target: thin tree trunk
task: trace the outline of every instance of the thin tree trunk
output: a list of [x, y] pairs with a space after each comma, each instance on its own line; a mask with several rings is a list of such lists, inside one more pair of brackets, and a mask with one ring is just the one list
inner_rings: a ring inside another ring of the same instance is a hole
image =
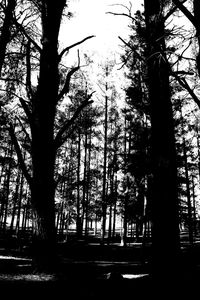
[[89, 147], [88, 151], [87, 166], [87, 172], [86, 189], [86, 195], [85, 212], [85, 237], [87, 237], [88, 233], [88, 218], [89, 210], [90, 192], [90, 171], [91, 157], [91, 153], [92, 141], [91, 136], [92, 132], [92, 128], [90, 126], [89, 137]]
[[13, 15], [16, 5], [16, 0], [8, 0], [5, 9], [5, 15], [3, 23], [3, 26], [1, 27], [0, 44], [0, 76], [1, 76], [3, 64], [5, 59], [6, 51], [7, 44], [9, 43], [11, 36], [11, 28], [13, 21]]
[[7, 227], [8, 208], [9, 203], [10, 189], [11, 169], [13, 167], [11, 167], [13, 156], [13, 145], [11, 145], [9, 153], [9, 156], [11, 160], [8, 166], [8, 170], [6, 172], [6, 176], [4, 190], [4, 196], [5, 194], [4, 202], [5, 200], [4, 209], [4, 215], [3, 228], [4, 232], [6, 231]]
[[195, 191], [195, 187], [194, 176], [192, 176], [192, 190], [193, 206], [193, 229], [195, 237], [196, 237], [197, 233], [196, 222], [197, 221], [196, 214], [196, 200]]
[[115, 189], [114, 194], [115, 194], [114, 198], [114, 202], [113, 215], [113, 221], [112, 232], [112, 236], [115, 237], [116, 220], [117, 206], [117, 176], [115, 176]]
[[18, 201], [17, 215], [16, 226], [17, 227], [15, 229], [18, 236], [20, 229], [21, 211], [22, 201], [23, 196], [24, 182], [24, 178], [23, 174], [21, 174], [20, 183], [20, 187]]
[[77, 209], [76, 226], [77, 233], [77, 237], [80, 238], [82, 235], [81, 217], [80, 200], [80, 175], [81, 157], [81, 138], [80, 129], [79, 127], [78, 134], [78, 147], [77, 152], [78, 150], [77, 165], [77, 205], [76, 203]]
[[101, 243], [104, 244], [105, 237], [106, 231], [106, 227], [107, 209], [107, 200], [106, 191], [107, 173], [107, 144], [108, 118], [108, 98], [107, 94], [108, 88], [107, 80], [108, 72], [108, 67], [106, 67], [106, 84], [105, 89], [106, 93], [105, 98], [105, 106], [104, 127], [104, 149], [103, 168], [103, 181], [102, 200], [102, 215], [101, 234]]
[[14, 222], [15, 218], [16, 210], [17, 203], [19, 190], [20, 178], [20, 174], [18, 170], [18, 173], [16, 181], [15, 191], [13, 199], [13, 205], [12, 214], [10, 226], [10, 230], [12, 231], [14, 226]]
[[193, 242], [193, 229], [192, 222], [193, 224], [192, 215], [192, 210], [191, 201], [190, 188], [189, 175], [188, 166], [187, 155], [186, 150], [185, 139], [183, 136], [183, 146], [184, 164], [185, 170], [186, 188], [187, 199], [188, 217], [188, 225], [189, 237], [189, 241], [192, 246]]
[[[88, 134], [86, 130], [85, 134], [85, 138], [84, 155], [84, 164], [83, 181], [83, 187], [82, 204], [83, 209], [82, 224], [82, 228], [83, 226], [83, 222], [86, 222], [85, 216], [86, 210], [86, 198], [87, 182], [87, 158], [88, 150], [87, 152], [88, 148], [87, 146], [88, 142]], [[84, 224], [85, 226], [85, 223]]]

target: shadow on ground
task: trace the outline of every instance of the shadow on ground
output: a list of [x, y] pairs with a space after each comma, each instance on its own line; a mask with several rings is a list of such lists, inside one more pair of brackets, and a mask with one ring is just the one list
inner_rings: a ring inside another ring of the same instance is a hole
[[199, 265], [198, 261], [193, 256], [198, 257], [200, 247], [190, 250], [184, 252], [184, 260], [185, 266], [182, 273], [173, 283], [170, 279], [170, 274], [164, 278], [152, 279], [149, 274], [148, 255], [140, 245], [134, 245], [125, 249], [118, 246], [104, 246], [83, 244], [79, 243], [74, 245], [66, 244], [60, 244], [58, 248], [61, 263], [56, 274], [34, 274], [32, 267], [32, 262], [28, 252], [16, 249], [12, 250], [0, 249], [0, 291], [6, 295], [5, 299], [10, 299], [16, 296], [20, 296], [20, 299], [27, 299], [31, 296], [37, 298], [43, 295], [50, 295], [67, 299], [145, 299], [152, 297], [159, 299], [173, 299], [174, 295], [178, 295], [178, 299], [190, 298], [198, 292], [198, 287], [200, 278]]

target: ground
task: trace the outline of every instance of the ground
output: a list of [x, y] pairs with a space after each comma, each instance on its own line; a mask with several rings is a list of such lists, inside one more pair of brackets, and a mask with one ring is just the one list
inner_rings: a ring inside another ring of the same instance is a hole
[[167, 293], [171, 299], [175, 289], [179, 296], [182, 300], [187, 294], [190, 299], [192, 293], [198, 292], [198, 285], [200, 277], [200, 266], [199, 262], [200, 246], [198, 242], [191, 248], [186, 244], [182, 246], [183, 262], [182, 271], [179, 277], [173, 283], [168, 280], [160, 278], [156, 281], [152, 279], [149, 273], [148, 254], [148, 247], [144, 250], [141, 243], [134, 243], [129, 245], [125, 248], [120, 246], [120, 244], [105, 245], [103, 246], [97, 243], [86, 243], [83, 241], [76, 242], [58, 243], [58, 251], [61, 263], [57, 272], [52, 274], [34, 273], [31, 262], [31, 258], [26, 248], [18, 248], [4, 247], [0, 248], [0, 291], [6, 293], [8, 299], [20, 294], [20, 299], [25, 299], [29, 296], [37, 297], [49, 293], [52, 295], [61, 296], [65, 299], [132, 299], [138, 298], [145, 299], [153, 295], [158, 299], [166, 299]]

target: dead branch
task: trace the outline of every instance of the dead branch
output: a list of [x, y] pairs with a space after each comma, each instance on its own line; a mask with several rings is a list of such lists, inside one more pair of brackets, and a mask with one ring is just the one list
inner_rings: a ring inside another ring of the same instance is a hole
[[116, 16], [125, 16], [129, 18], [133, 21], [135, 22], [136, 20], [133, 16], [125, 13], [118, 13], [110, 12], [106, 12], [106, 14], [110, 14]]
[[118, 38], [128, 47], [134, 52], [141, 61], [144, 61], [144, 59], [133, 46], [134, 45], [131, 45], [125, 41], [119, 36]]
[[63, 49], [60, 53], [58, 57], [58, 61], [60, 62], [64, 54], [70, 50], [71, 49], [81, 44], [87, 40], [92, 38], [96, 36], [92, 35], [90, 36], [89, 36], [85, 38], [80, 41], [73, 44]]
[[198, 25], [198, 21], [197, 23], [196, 19], [192, 13], [183, 5], [184, 1], [176, 0], [172, 0], [174, 4], [188, 19], [194, 26], [197, 30], [198, 32], [200, 29]]
[[8, 128], [10, 135], [12, 141], [15, 148], [15, 149], [18, 159], [19, 164], [28, 183], [29, 183], [30, 186], [32, 182], [32, 180], [31, 176], [28, 171], [23, 157], [22, 152], [17, 139], [14, 129], [12, 124], [10, 123]]
[[171, 72], [171, 74], [178, 82], [190, 95], [200, 109], [200, 101], [199, 99], [192, 89], [189, 85], [186, 79], [182, 77], [180, 77], [175, 73], [177, 72]]
[[62, 145], [68, 136], [69, 135], [64, 135], [67, 130], [73, 125], [75, 121], [78, 117], [84, 108], [90, 104], [93, 103], [93, 100], [90, 100], [93, 95], [95, 92], [94, 90], [92, 93], [88, 95], [88, 96], [81, 104], [76, 110], [70, 120], [67, 120], [60, 130], [59, 131], [56, 136], [54, 141], [54, 145], [56, 150]]

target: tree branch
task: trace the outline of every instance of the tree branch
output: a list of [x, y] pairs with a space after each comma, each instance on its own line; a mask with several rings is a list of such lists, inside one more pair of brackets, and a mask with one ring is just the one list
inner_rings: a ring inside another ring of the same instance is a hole
[[82, 111], [85, 107], [93, 102], [93, 100], [90, 100], [92, 96], [95, 92], [95, 91], [88, 95], [88, 96], [81, 104], [76, 110], [74, 114], [71, 118], [70, 120], [67, 120], [57, 134], [54, 141], [54, 145], [56, 150], [63, 144], [67, 137], [66, 135], [64, 136], [63, 136], [64, 134], [75, 121], [78, 117]]
[[10, 123], [8, 128], [10, 135], [12, 141], [15, 148], [15, 149], [18, 159], [19, 164], [26, 179], [29, 185], [31, 185], [32, 181], [31, 175], [30, 175], [28, 171], [23, 157], [22, 152], [16, 137], [14, 129], [12, 124]]
[[26, 85], [27, 95], [30, 100], [32, 99], [33, 93], [32, 95], [31, 79], [31, 70], [30, 53], [30, 46], [31, 42], [29, 41], [28, 41], [26, 49], [26, 70], [27, 68], [26, 77]]
[[125, 16], [129, 18], [133, 21], [136, 21], [136, 19], [129, 14], [123, 13], [118, 13], [110, 12], [106, 12], [106, 14], [110, 14], [116, 16]]
[[87, 40], [92, 38], [96, 36], [92, 35], [90, 36], [89, 36], [85, 38], [80, 41], [73, 44], [63, 49], [60, 53], [58, 57], [58, 62], [60, 62], [64, 54], [70, 50], [70, 49], [74, 48], [74, 47], [79, 45], [86, 41]]
[[179, 0], [172, 0], [172, 1], [179, 10], [187, 17], [189, 21], [193, 24], [197, 31], [199, 31], [200, 29], [198, 25], [198, 21], [197, 23], [196, 19], [192, 13], [183, 5], [184, 1], [183, 2]]
[[72, 76], [80, 67], [80, 62], [79, 49], [78, 51], [78, 65], [70, 70], [67, 75], [64, 86], [63, 87], [61, 91], [58, 96], [58, 102], [61, 98], [62, 99], [63, 96], [69, 92], [70, 81]]
[[[165, 21], [176, 11], [178, 7], [176, 6], [174, 6], [166, 15], [164, 18]], [[182, 4], [186, 2], [188, 0], [184, 0], [180, 3]]]
[[58, 96], [58, 101], [66, 94], [69, 92], [70, 81], [72, 76], [75, 72], [79, 70], [79, 64], [78, 66], [71, 69], [68, 73], [66, 78], [65, 83], [61, 91]]
[[137, 51], [134, 47], [125, 41], [119, 36], [118, 38], [128, 47], [136, 54], [141, 61], [144, 61], [144, 59]]
[[190, 95], [199, 108], [200, 108], [200, 101], [196, 94], [194, 92], [189, 85], [185, 78], [181, 78], [175, 73], [177, 72], [171, 72], [171, 74], [178, 82]]
[[22, 129], [25, 134], [26, 138], [31, 145], [31, 140], [30, 136], [27, 131], [24, 125], [19, 117], [18, 116], [16, 117], [20, 124]]
[[22, 26], [24, 25], [19, 24], [15, 18], [14, 21], [16, 26], [24, 35], [34, 46], [38, 51], [40, 54], [41, 50], [41, 47], [36, 43], [34, 39], [32, 39], [26, 31], [24, 27]]
[[24, 111], [28, 119], [29, 123], [30, 127], [32, 123], [32, 115], [30, 110], [25, 100], [21, 98], [19, 98], [21, 104], [23, 109], [24, 109]]

